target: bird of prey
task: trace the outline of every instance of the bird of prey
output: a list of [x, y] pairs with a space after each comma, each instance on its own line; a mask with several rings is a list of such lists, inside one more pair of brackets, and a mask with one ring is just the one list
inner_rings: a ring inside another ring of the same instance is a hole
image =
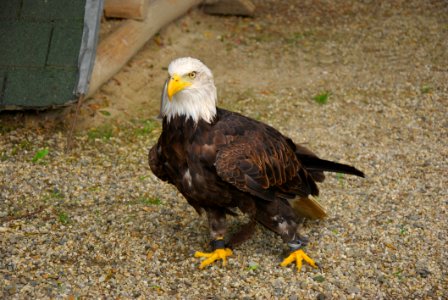
[[[321, 159], [305, 147], [297, 144], [270, 126], [237, 113], [216, 107], [217, 95], [212, 73], [209, 68], [198, 59], [186, 57], [173, 60], [168, 67], [168, 78], [163, 89], [160, 112], [163, 122], [163, 129], [158, 141], [149, 152], [149, 165], [154, 174], [160, 179], [174, 185], [199, 214], [204, 210], [208, 219], [211, 241], [212, 253], [196, 252], [195, 257], [205, 257], [199, 268], [203, 268], [220, 259], [224, 265], [234, 246], [250, 237], [257, 222], [280, 235], [283, 241], [289, 246], [291, 253], [280, 265], [285, 266], [295, 261], [300, 271], [303, 260], [316, 268], [315, 262], [302, 250], [307, 240], [298, 234], [298, 225], [306, 218], [323, 218], [326, 214], [322, 207], [313, 196], [317, 196], [319, 192], [316, 182], [322, 182], [325, 177], [323, 171], [344, 173], [364, 177], [363, 173], [354, 167]], [[241, 230], [231, 237], [226, 236], [226, 215], [235, 215], [238, 210], [249, 216], [250, 222], [244, 225]]]

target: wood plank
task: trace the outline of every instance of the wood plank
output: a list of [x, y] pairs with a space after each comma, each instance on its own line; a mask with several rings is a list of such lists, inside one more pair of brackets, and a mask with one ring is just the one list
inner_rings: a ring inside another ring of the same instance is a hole
[[146, 18], [148, 9], [149, 0], [105, 0], [104, 5], [104, 13], [106, 17], [126, 18], [127, 19], [143, 20]]

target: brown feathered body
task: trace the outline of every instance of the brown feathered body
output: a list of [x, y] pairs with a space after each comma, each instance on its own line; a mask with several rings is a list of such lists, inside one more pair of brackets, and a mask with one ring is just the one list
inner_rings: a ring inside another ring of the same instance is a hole
[[[225, 214], [234, 214], [236, 208], [249, 215], [253, 221], [257, 221], [275, 232], [279, 233], [286, 242], [296, 239], [297, 226], [301, 217], [320, 218], [326, 214], [318, 203], [308, 196], [317, 196], [319, 192], [316, 182], [324, 181], [323, 171], [331, 171], [363, 176], [362, 172], [350, 166], [319, 159], [309, 150], [295, 143], [272, 127], [239, 114], [218, 108], [216, 115], [211, 123], [200, 120], [196, 123], [184, 116], [176, 116], [169, 121], [164, 117], [162, 133], [156, 145], [150, 150], [149, 161], [151, 169], [157, 177], [174, 185], [197, 211], [206, 210], [208, 217], [212, 239], [225, 234]], [[254, 226], [249, 226], [230, 239], [230, 244], [239, 243], [250, 235], [244, 232]]]

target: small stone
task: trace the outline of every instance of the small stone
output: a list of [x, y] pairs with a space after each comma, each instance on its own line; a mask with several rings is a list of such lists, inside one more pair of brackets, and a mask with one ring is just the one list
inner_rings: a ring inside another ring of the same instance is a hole
[[386, 276], [382, 275], [381, 275], [379, 276], [378, 277], [378, 282], [380, 282], [382, 284], [386, 282], [387, 280]]
[[16, 293], [17, 292], [17, 288], [15, 284], [11, 284], [11, 285], [5, 287], [5, 289], [9, 295], [12, 295]]
[[350, 286], [352, 287], [347, 288], [347, 292], [351, 294], [355, 294], [360, 293], [360, 289], [359, 288], [355, 286]]
[[277, 296], [279, 296], [283, 294], [283, 289], [281, 288], [275, 288], [274, 290], [274, 294]]
[[324, 294], [322, 293], [320, 293], [318, 294], [316, 299], [319, 300], [323, 300], [327, 299], [327, 296]]
[[273, 284], [274, 287], [277, 288], [281, 288], [283, 281], [280, 279], [276, 279]]
[[10, 262], [6, 264], [6, 269], [10, 271], [16, 271], [17, 269], [16, 264], [12, 262]]
[[133, 293], [133, 298], [137, 298], [141, 296], [141, 292], [137, 291]]
[[421, 275], [420, 276], [420, 277], [425, 278], [427, 278], [431, 273], [428, 269], [424, 268], [420, 268], [418, 269], [417, 270], [417, 274]]

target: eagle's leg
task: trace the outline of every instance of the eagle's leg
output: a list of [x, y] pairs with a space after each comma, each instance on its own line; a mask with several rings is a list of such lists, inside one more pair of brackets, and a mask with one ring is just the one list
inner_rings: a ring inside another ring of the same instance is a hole
[[242, 225], [238, 231], [231, 236], [229, 241], [228, 243], [229, 247], [233, 248], [249, 239], [254, 233], [255, 231], [256, 221], [255, 219], [251, 219], [247, 224]]
[[302, 247], [306, 246], [306, 240], [305, 242], [300, 238], [296, 238], [287, 243], [291, 251], [290, 255], [282, 261], [281, 266], [284, 267], [290, 264], [295, 261], [296, 262], [297, 270], [300, 271], [302, 267], [302, 262], [304, 261], [311, 265], [312, 267], [317, 268], [317, 266], [314, 260], [309, 257], [303, 250]]
[[195, 253], [195, 257], [205, 257], [206, 259], [202, 261], [199, 267], [201, 269], [211, 264], [215, 261], [219, 259], [223, 260], [222, 265], [225, 266], [227, 261], [227, 257], [233, 254], [231, 249], [225, 247], [225, 243], [224, 239], [227, 228], [226, 223], [226, 214], [224, 210], [214, 209], [206, 209], [208, 220], [211, 238], [211, 244], [213, 251], [209, 253], [199, 252], [199, 251]]
[[286, 242], [291, 252], [289, 256], [282, 261], [281, 266], [286, 266], [295, 261], [298, 271], [300, 271], [302, 266], [302, 262], [305, 261], [313, 267], [317, 267], [316, 263], [306, 254], [302, 248], [307, 245], [307, 240], [299, 235], [297, 232], [298, 226], [298, 218], [288, 204], [278, 200], [269, 203], [265, 203], [262, 207], [257, 207], [256, 219], [265, 226], [277, 233], [281, 236], [284, 242]]
[[293, 220], [278, 216], [273, 218], [274, 222], [278, 222], [278, 231], [282, 238], [287, 244], [291, 252], [289, 256], [284, 259], [280, 265], [284, 267], [290, 264], [295, 261], [296, 262], [297, 270], [300, 271], [302, 267], [302, 262], [304, 261], [311, 265], [312, 267], [317, 268], [315, 262], [305, 253], [303, 249], [307, 244], [307, 240], [299, 235], [298, 236], [297, 230], [298, 224]]

